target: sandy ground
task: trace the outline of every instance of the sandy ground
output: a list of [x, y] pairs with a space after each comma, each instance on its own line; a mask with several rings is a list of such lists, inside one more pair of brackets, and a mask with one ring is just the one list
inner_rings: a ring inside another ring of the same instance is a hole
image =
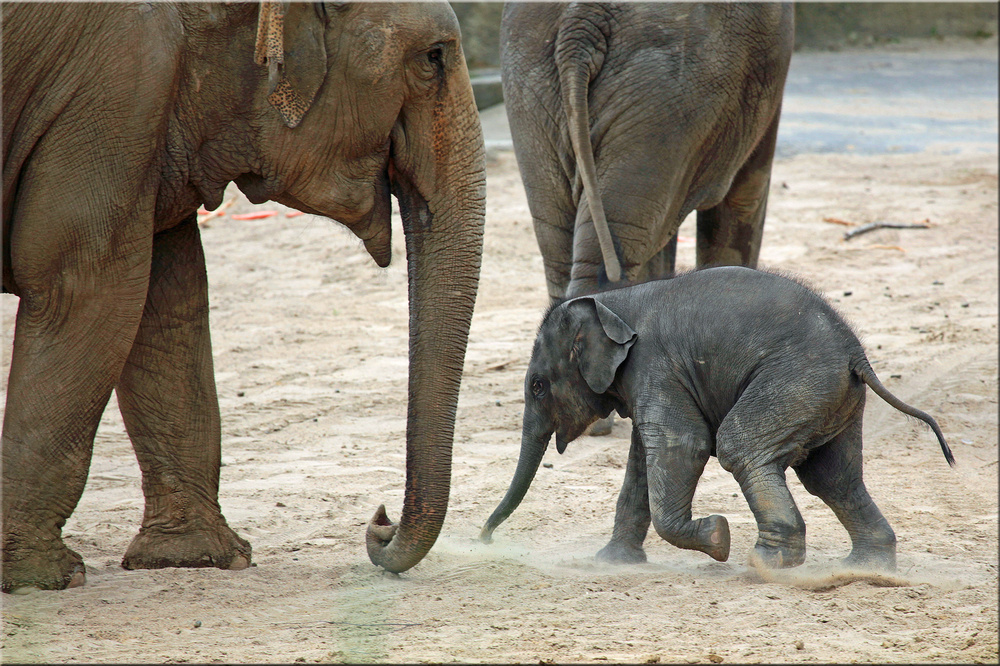
[[[222, 508], [233, 528], [253, 543], [255, 567], [243, 571], [191, 570], [125, 571], [118, 564], [143, 515], [139, 472], [113, 399], [98, 432], [88, 486], [63, 535], [88, 563], [88, 584], [75, 590], [3, 596], [3, 661], [49, 662], [728, 662], [997, 662], [997, 393], [997, 154], [797, 155], [776, 162], [761, 264], [794, 271], [822, 290], [863, 335], [875, 370], [897, 396], [937, 416], [959, 463], [949, 469], [930, 431], [870, 395], [865, 427], [867, 487], [898, 534], [898, 576], [858, 580], [835, 572], [834, 564], [850, 550], [847, 535], [830, 510], [789, 475], [789, 484], [808, 526], [808, 559], [802, 567], [767, 581], [745, 566], [757, 529], [736, 482], [711, 459], [695, 497], [695, 515], [723, 514], [732, 525], [732, 556], [726, 564], [670, 546], [653, 534], [646, 540], [647, 565], [597, 565], [592, 556], [608, 539], [628, 449], [629, 421], [618, 420], [610, 437], [578, 439], [561, 457], [551, 448], [526, 499], [487, 546], [476, 541], [481, 526], [507, 488], [518, 455], [523, 375], [538, 321], [547, 301], [541, 264], [513, 154], [493, 151], [489, 160], [487, 225], [481, 287], [472, 328], [456, 428], [451, 505], [441, 537], [423, 563], [398, 577], [371, 566], [364, 549], [364, 526], [380, 502], [398, 519], [403, 493], [407, 320], [403, 236], [396, 222], [393, 266], [379, 270], [347, 230], [313, 216], [287, 217], [279, 205], [252, 206], [242, 198], [202, 228], [211, 284], [213, 340], [223, 424]], [[844, 242], [844, 228], [826, 217], [856, 223], [930, 221], [927, 230], [878, 230]], [[4, 377], [6, 383], [16, 299], [3, 296]], [[682, 227], [679, 264], [693, 264], [693, 220]], [[227, 215], [256, 208], [280, 212], [269, 219], [235, 221]]]

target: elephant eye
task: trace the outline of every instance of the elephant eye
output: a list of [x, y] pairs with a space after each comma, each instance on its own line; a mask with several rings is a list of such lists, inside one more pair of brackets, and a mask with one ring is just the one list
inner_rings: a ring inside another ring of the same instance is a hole
[[443, 71], [444, 67], [444, 54], [442, 45], [438, 44], [427, 51], [423, 52], [419, 58], [419, 68], [421, 77], [428, 80], [440, 75]]
[[531, 381], [531, 390], [533, 395], [537, 398], [541, 399], [548, 393], [548, 383], [544, 378], [536, 377]]

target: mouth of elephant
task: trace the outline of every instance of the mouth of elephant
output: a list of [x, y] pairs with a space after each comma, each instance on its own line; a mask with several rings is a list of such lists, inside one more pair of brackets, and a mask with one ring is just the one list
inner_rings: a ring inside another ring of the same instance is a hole
[[392, 193], [398, 201], [404, 229], [407, 234], [411, 234], [430, 231], [433, 229], [434, 217], [427, 199], [413, 180], [396, 168], [394, 160], [390, 159], [388, 165], [388, 177]]
[[287, 190], [273, 200], [305, 213], [327, 217], [349, 228], [363, 243], [366, 250], [378, 266], [384, 268], [391, 262], [391, 202], [390, 169], [388, 159], [381, 170], [377, 172], [369, 183], [348, 182], [326, 197], [322, 204], [311, 204]]
[[560, 455], [565, 451], [569, 443], [573, 442], [583, 434], [591, 424], [599, 420], [599, 418], [595, 417], [582, 425], [575, 425], [563, 430], [557, 430], [555, 434], [557, 451]]

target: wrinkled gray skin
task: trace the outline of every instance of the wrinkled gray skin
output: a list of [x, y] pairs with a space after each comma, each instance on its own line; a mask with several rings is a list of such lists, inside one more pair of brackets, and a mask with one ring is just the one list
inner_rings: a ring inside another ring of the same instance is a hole
[[757, 265], [784, 84], [793, 45], [794, 21], [791, 4], [685, 3], [507, 3], [501, 21], [501, 63], [506, 110], [552, 300], [590, 293], [620, 279], [633, 283], [673, 273], [678, 227], [690, 212], [697, 210], [697, 265]]
[[493, 531], [522, 501], [554, 432], [559, 453], [592, 422], [614, 411], [633, 420], [633, 432], [625, 480], [618, 500], [613, 537], [596, 557], [613, 562], [645, 562], [643, 543], [651, 521], [658, 535], [677, 547], [701, 551], [722, 562], [729, 557], [730, 535], [727, 519], [717, 514], [692, 520], [691, 501], [704, 466], [712, 454], [737, 479], [758, 524], [759, 536], [749, 561], [755, 566], [774, 568], [798, 566], [805, 559], [805, 526], [785, 483], [785, 469], [792, 467], [807, 490], [829, 505], [848, 532], [854, 547], [844, 563], [859, 568], [889, 570], [895, 567], [896, 536], [869, 495], [862, 480], [862, 423], [867, 385], [891, 406], [930, 424], [950, 465], [955, 462], [935, 419], [895, 398], [877, 379], [855, 334], [823, 299], [796, 282], [773, 274], [740, 267], [721, 267], [570, 300], [552, 309], [541, 325], [525, 380], [525, 404], [520, 457], [511, 487], [482, 530], [481, 539], [489, 543]]
[[[74, 587], [85, 582], [84, 561], [63, 543], [60, 530], [76, 506], [87, 478], [95, 431], [113, 388], [139, 461], [146, 504], [141, 528], [125, 554], [123, 567], [208, 566], [236, 569], [250, 565], [251, 546], [230, 529], [219, 509], [220, 417], [213, 374], [205, 266], [195, 209], [220, 205], [226, 184], [234, 181], [254, 203], [272, 200], [338, 221], [353, 231], [380, 267], [390, 261], [390, 193], [398, 199], [406, 235], [410, 309], [410, 347], [406, 491], [400, 524], [391, 524], [381, 507], [368, 529], [367, 546], [373, 562], [396, 572], [418, 563], [437, 538], [448, 503], [455, 408], [480, 267], [485, 190], [483, 141], [454, 14], [447, 4], [290, 4], [283, 23], [283, 61], [254, 62], [259, 6], [252, 3], [156, 3], [4, 3], [3, 12], [3, 290], [20, 296], [3, 427], [3, 590]], [[272, 84], [294, 90], [269, 99]]]

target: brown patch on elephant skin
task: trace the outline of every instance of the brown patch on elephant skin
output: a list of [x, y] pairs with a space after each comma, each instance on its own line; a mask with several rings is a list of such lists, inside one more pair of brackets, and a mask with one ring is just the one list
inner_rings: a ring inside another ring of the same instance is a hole
[[296, 91], [286, 78], [282, 76], [272, 92], [268, 96], [269, 103], [278, 110], [287, 126], [292, 129], [300, 124], [312, 100], [304, 100], [300, 94]]

